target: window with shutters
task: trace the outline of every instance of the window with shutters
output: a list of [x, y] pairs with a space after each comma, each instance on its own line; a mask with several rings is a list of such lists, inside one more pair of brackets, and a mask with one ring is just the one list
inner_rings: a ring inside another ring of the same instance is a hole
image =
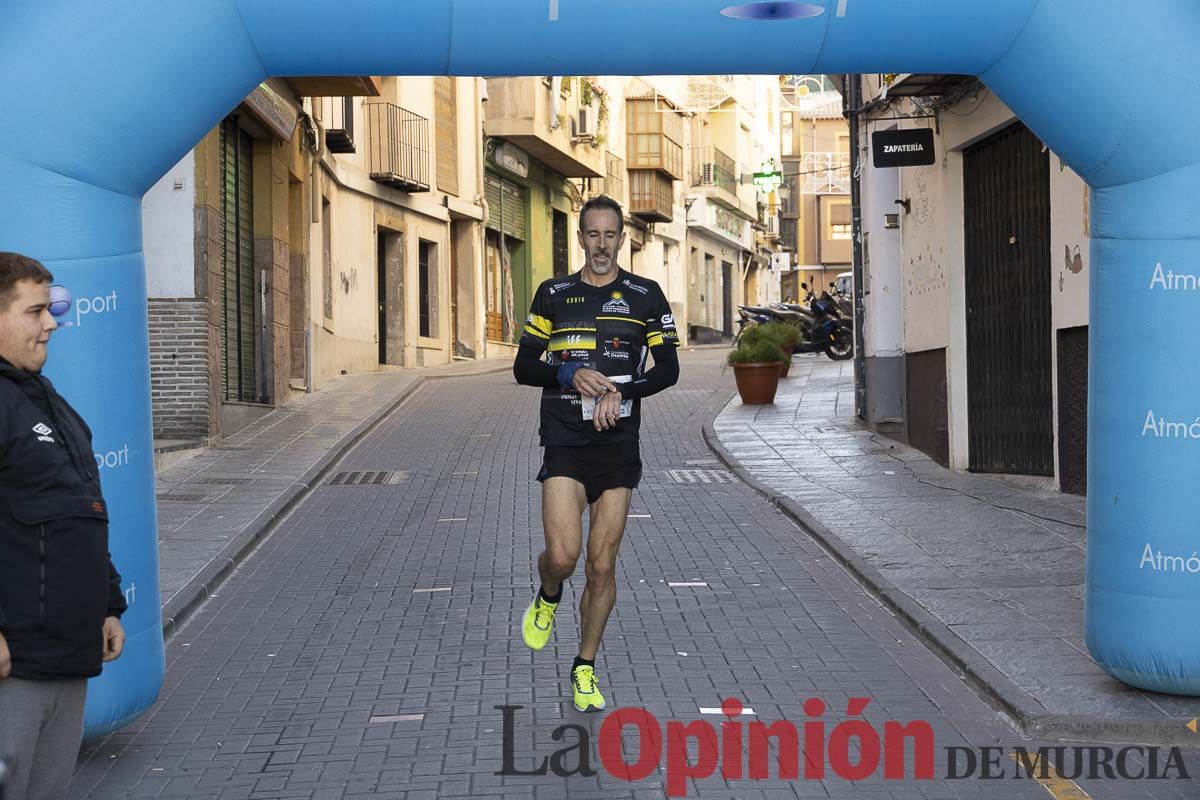
[[255, 280], [253, 222], [252, 139], [239, 127], [236, 116], [223, 121], [219, 129], [221, 184], [221, 211], [223, 219], [222, 266], [222, 297], [220, 327], [222, 336], [221, 381], [223, 395], [226, 400], [254, 402], [260, 400], [256, 371], [257, 361], [255, 311]]
[[458, 153], [456, 99], [456, 79], [452, 77], [437, 77], [435, 81], [436, 172], [438, 189], [457, 196], [459, 192], [458, 177]]
[[675, 179], [683, 179], [683, 118], [673, 110], [660, 108], [655, 100], [629, 100], [626, 105], [627, 119], [627, 149], [628, 169], [656, 169], [665, 172]]
[[829, 227], [828, 238], [834, 240], [850, 240], [852, 235], [851, 205], [847, 203], [829, 205]]

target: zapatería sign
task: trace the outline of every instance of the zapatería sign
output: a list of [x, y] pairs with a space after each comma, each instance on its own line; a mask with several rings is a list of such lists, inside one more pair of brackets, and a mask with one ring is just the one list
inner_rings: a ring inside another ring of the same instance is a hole
[[933, 131], [927, 127], [901, 130], [877, 131], [872, 134], [872, 150], [874, 167], [881, 168], [920, 166], [934, 165], [935, 157]]

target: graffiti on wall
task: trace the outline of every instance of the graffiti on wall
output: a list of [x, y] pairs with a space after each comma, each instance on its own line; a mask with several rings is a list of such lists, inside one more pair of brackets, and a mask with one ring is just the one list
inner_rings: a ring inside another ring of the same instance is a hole
[[917, 229], [927, 229], [933, 224], [932, 199], [932, 191], [928, 184], [928, 169], [913, 169], [914, 191], [911, 198], [911, 210], [906, 216], [905, 223]]
[[933, 253], [932, 244], [926, 242], [924, 250], [909, 258], [907, 268], [904, 272], [906, 284], [906, 294], [910, 297], [919, 297], [937, 294], [946, 288], [946, 274], [940, 246], [937, 254]]

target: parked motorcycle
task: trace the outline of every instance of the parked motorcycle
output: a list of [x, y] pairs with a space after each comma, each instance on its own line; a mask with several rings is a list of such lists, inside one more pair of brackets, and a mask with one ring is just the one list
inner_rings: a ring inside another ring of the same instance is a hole
[[738, 330], [734, 338], [735, 347], [746, 329], [773, 321], [779, 321], [798, 326], [801, 333], [801, 342], [796, 345], [793, 352], [823, 352], [833, 360], [844, 360], [853, 356], [853, 322], [843, 317], [835, 300], [827, 292], [817, 298], [805, 282], [802, 287], [806, 292], [806, 305], [772, 302], [765, 306], [739, 306]]
[[750, 306], [738, 306], [739, 317], [737, 321], [738, 328], [733, 340], [733, 346], [736, 347], [744, 331], [752, 327], [772, 321], [773, 317], [762, 308]]
[[853, 356], [854, 336], [852, 318], [843, 317], [837, 303], [827, 292], [823, 292], [821, 297], [817, 297], [805, 282], [800, 285], [807, 292], [808, 312], [812, 320], [808, 327], [804, 340], [795, 348], [793, 352], [824, 352], [830, 359], [835, 361], [846, 360]]

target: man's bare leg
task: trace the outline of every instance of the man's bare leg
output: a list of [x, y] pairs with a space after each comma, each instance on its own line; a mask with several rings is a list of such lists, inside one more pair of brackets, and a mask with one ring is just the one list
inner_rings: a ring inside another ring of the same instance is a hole
[[585, 566], [586, 581], [580, 604], [582, 636], [579, 657], [586, 660], [595, 660], [606, 624], [615, 603], [616, 594], [615, 567], [617, 555], [624, 534], [632, 493], [630, 488], [607, 489], [590, 508], [590, 525]]
[[557, 476], [548, 478], [543, 482], [542, 503], [544, 533], [546, 548], [538, 557], [538, 567], [543, 590], [552, 597], [557, 595], [562, 582], [573, 574], [581, 551], [582, 539], [582, 513], [586, 505], [586, 494], [582, 484], [570, 478]]

